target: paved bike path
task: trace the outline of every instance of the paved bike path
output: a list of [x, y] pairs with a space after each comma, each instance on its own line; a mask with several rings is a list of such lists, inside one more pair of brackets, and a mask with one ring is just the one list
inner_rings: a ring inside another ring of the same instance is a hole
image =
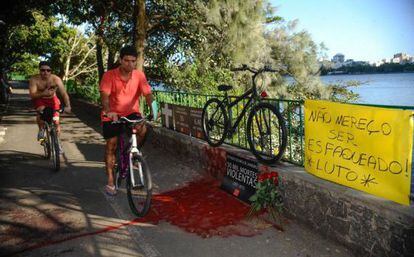
[[[281, 232], [269, 226], [253, 237], [232, 236], [224, 238], [216, 236], [207, 239], [185, 231], [166, 222], [156, 224], [136, 222], [130, 212], [124, 192], [120, 192], [116, 197], [108, 197], [102, 191], [105, 180], [103, 158], [103, 141], [99, 132], [99, 121], [91, 117], [85, 109], [75, 110], [76, 115], [67, 115], [63, 119], [62, 140], [65, 152], [62, 161], [62, 170], [56, 173], [50, 170], [48, 161], [42, 158], [42, 149], [35, 139], [37, 131], [33, 112], [30, 108], [27, 88], [16, 88], [8, 115], [2, 118], [1, 126], [7, 129], [0, 145], [0, 256], [185, 256], [340, 256], [352, 256], [347, 250], [317, 235], [293, 221], [287, 226], [285, 232]], [[196, 160], [182, 161], [169, 152], [154, 148], [149, 143], [144, 149], [153, 177], [156, 192], [162, 192], [183, 186], [187, 182], [203, 175], [203, 171], [191, 169], [191, 162]]]

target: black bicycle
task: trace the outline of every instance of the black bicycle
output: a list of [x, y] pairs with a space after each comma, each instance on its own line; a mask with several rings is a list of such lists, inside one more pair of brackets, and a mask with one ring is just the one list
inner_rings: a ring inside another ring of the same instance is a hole
[[40, 140], [41, 145], [43, 146], [45, 158], [51, 160], [51, 166], [53, 171], [59, 171], [60, 167], [60, 144], [56, 125], [54, 121], [54, 112], [63, 112], [63, 109], [58, 110], [54, 110], [50, 107], [46, 107], [41, 111], [39, 113], [41, 118], [44, 122], [44, 127], [42, 132], [43, 136]]
[[118, 149], [116, 166], [114, 170], [115, 184], [117, 191], [121, 184], [122, 180], [126, 179], [126, 188], [129, 205], [132, 211], [136, 216], [141, 217], [145, 216], [149, 210], [151, 202], [152, 190], [152, 182], [149, 168], [137, 143], [136, 129], [134, 125], [145, 123], [146, 119], [131, 120], [126, 117], [122, 117], [117, 121], [113, 121], [112, 123], [123, 124], [123, 131], [118, 138]]
[[[273, 164], [280, 160], [286, 148], [287, 142], [287, 132], [283, 118], [276, 106], [268, 102], [264, 102], [262, 96], [258, 94], [257, 90], [256, 79], [259, 74], [266, 72], [278, 72], [272, 68], [266, 67], [260, 69], [256, 69], [243, 65], [242, 67], [233, 69], [231, 71], [248, 71], [252, 73], [252, 87], [240, 96], [236, 97], [235, 101], [230, 101], [227, 92], [233, 86], [223, 85], [218, 86], [218, 90], [224, 92], [224, 97], [221, 101], [217, 98], [209, 99], [204, 106], [202, 114], [203, 130], [206, 140], [210, 145], [215, 147], [221, 145], [227, 137], [231, 138], [238, 126], [247, 111], [249, 111], [249, 115], [247, 120], [246, 135], [249, 146], [251, 151], [259, 161], [265, 164]], [[241, 100], [248, 100], [242, 110], [238, 115], [234, 123], [232, 125], [232, 107], [236, 106]]]

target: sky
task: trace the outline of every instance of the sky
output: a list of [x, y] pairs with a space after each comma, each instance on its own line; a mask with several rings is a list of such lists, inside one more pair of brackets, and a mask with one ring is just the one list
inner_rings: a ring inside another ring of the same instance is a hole
[[356, 61], [368, 61], [372, 62], [381, 60], [385, 58], [389, 60], [394, 54], [402, 52], [414, 56], [414, 0], [270, 0], [271, 5], [277, 8], [276, 14], [288, 21], [299, 19], [298, 31], [303, 29], [309, 32], [316, 43], [323, 42], [328, 49], [327, 53], [329, 60], [337, 53], [341, 53], [345, 55], [345, 59], [353, 59]]

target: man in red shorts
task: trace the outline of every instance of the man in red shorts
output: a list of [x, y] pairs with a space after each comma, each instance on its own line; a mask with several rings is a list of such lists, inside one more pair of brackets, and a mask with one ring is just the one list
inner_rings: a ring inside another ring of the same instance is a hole
[[[102, 105], [102, 111], [101, 116], [103, 131], [103, 135], [106, 141], [105, 154], [105, 159], [107, 178], [107, 184], [105, 188], [106, 193], [110, 195], [116, 195], [116, 190], [114, 184], [113, 170], [115, 162], [115, 153], [117, 145], [117, 139], [121, 132], [122, 125], [118, 124], [113, 124], [110, 122], [118, 120], [119, 117], [125, 116], [132, 120], [142, 116], [139, 110], [139, 97], [144, 96], [149, 107], [152, 106], [152, 96], [151, 89], [148, 83], [145, 75], [142, 71], [136, 70], [137, 58], [137, 51], [132, 46], [125, 46], [120, 51], [120, 67], [107, 71], [103, 76], [100, 84], [100, 88]], [[146, 132], [145, 124], [137, 125], [137, 131], [138, 145], [144, 137]]]
[[[51, 73], [52, 69], [49, 63], [45, 61], [39, 62], [39, 69], [40, 73], [32, 77], [29, 81], [29, 93], [35, 108], [38, 112], [43, 111], [45, 107], [49, 107], [55, 110], [59, 110], [61, 105], [59, 98], [55, 95], [58, 90], [63, 99], [65, 104], [65, 112], [70, 113], [71, 111], [70, 99], [64, 87], [62, 80], [57, 76]], [[40, 118], [39, 112], [37, 115], [37, 122], [39, 129], [39, 131], [37, 139], [39, 140], [43, 138], [43, 133], [44, 122]], [[58, 136], [60, 133], [59, 113], [55, 112], [53, 119], [57, 126]]]

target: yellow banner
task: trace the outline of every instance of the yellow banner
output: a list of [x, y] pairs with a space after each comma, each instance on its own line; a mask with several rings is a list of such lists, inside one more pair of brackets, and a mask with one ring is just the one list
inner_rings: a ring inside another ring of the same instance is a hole
[[413, 111], [405, 110], [363, 106], [330, 102], [326, 101], [305, 100], [305, 168], [308, 172], [325, 179], [356, 189], [370, 193], [409, 206], [413, 141]]

